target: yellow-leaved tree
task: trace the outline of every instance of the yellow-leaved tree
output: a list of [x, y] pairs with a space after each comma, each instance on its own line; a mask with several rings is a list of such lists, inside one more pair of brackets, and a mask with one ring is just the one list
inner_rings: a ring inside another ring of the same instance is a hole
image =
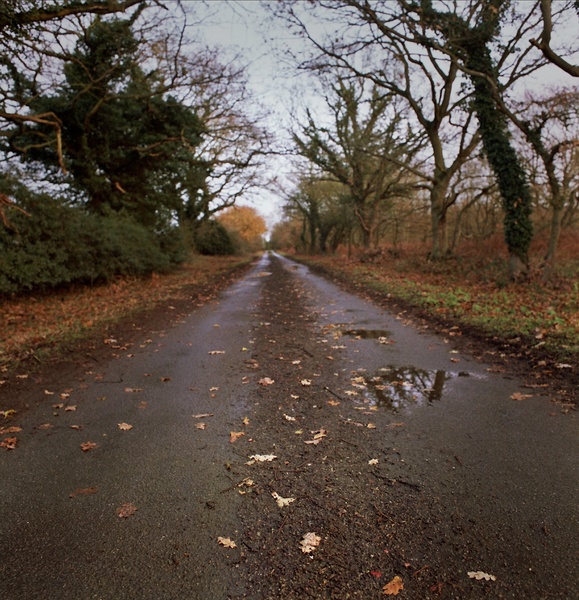
[[255, 252], [261, 250], [264, 245], [264, 240], [263, 235], [267, 232], [267, 227], [264, 219], [255, 208], [248, 206], [233, 206], [219, 213], [217, 219], [225, 228], [228, 232], [235, 247], [238, 252], [245, 253]]

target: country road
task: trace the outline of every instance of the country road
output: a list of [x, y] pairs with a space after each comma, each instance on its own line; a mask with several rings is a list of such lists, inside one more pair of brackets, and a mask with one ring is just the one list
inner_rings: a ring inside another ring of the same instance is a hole
[[537, 389], [462, 352], [453, 346], [453, 332], [441, 337], [343, 290], [284, 257], [269, 253], [218, 298], [177, 319], [166, 330], [144, 331], [138, 343], [124, 347], [122, 340], [105, 340], [118, 347], [117, 357], [74, 375], [63, 372], [51, 390], [38, 383], [37, 401], [28, 411], [0, 427], [17, 426], [21, 431], [0, 436], [18, 438], [14, 450], [0, 449], [0, 600], [187, 600], [343, 598], [378, 599], [390, 594], [409, 599], [573, 599], [579, 597], [579, 443], [576, 413], [562, 414], [549, 400], [548, 389]]

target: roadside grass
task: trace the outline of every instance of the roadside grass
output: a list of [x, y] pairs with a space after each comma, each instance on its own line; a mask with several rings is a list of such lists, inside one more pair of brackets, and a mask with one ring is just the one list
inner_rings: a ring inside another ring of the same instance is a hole
[[397, 256], [384, 251], [369, 262], [362, 256], [300, 256], [299, 260], [328, 272], [340, 279], [345, 279], [362, 289], [366, 289], [386, 298], [403, 301], [436, 318], [441, 318], [460, 326], [466, 326], [487, 338], [518, 343], [538, 353], [548, 354], [561, 362], [576, 362], [579, 357], [579, 287], [577, 258], [574, 253], [562, 261], [557, 279], [549, 285], [542, 284], [537, 271], [527, 283], [508, 283], [506, 275], [506, 260], [484, 258], [494, 254], [479, 251], [475, 257], [467, 251], [459, 258], [434, 263], [425, 260], [426, 250], [414, 248], [404, 250]]
[[198, 291], [216, 283], [225, 276], [250, 262], [252, 257], [215, 257], [193, 256], [190, 261], [165, 274], [155, 274], [146, 278], [121, 278], [110, 284], [95, 286], [74, 286], [69, 289], [43, 294], [29, 294], [11, 299], [0, 300], [0, 375], [17, 366], [21, 360], [32, 357], [38, 360], [58, 352], [60, 348], [103, 330], [110, 325], [170, 300], [184, 300], [192, 297]]

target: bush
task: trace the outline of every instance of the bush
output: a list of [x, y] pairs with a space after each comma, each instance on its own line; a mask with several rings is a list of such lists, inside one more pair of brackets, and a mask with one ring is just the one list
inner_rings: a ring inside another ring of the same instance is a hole
[[166, 271], [173, 263], [182, 261], [183, 251], [177, 234], [167, 231], [160, 237], [123, 214], [115, 213], [105, 216], [88, 214], [82, 209], [64, 205], [61, 199], [25, 193], [18, 203], [30, 216], [8, 209], [12, 229], [0, 228], [0, 293], [18, 293], [23, 291], [52, 289], [64, 284], [108, 281], [119, 275], [143, 275], [156, 271]]
[[217, 256], [231, 255], [235, 253], [235, 249], [232, 241], [226, 229], [218, 222], [214, 220], [208, 220], [199, 224], [195, 231], [195, 245], [199, 253], [204, 255]]

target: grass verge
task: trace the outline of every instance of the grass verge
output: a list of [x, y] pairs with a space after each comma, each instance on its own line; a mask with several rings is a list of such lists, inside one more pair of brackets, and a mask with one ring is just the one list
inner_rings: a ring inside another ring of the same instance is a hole
[[389, 300], [402, 301], [433, 318], [466, 328], [491, 340], [511, 342], [538, 356], [544, 353], [560, 363], [576, 365], [579, 357], [579, 282], [571, 280], [558, 280], [557, 285], [545, 286], [535, 281], [506, 285], [495, 280], [475, 262], [463, 260], [461, 264], [453, 263], [428, 264], [424, 261], [413, 260], [407, 256], [400, 258], [389, 257], [376, 264], [362, 263], [358, 259], [346, 260], [342, 257], [302, 257], [299, 260], [336, 278]]

